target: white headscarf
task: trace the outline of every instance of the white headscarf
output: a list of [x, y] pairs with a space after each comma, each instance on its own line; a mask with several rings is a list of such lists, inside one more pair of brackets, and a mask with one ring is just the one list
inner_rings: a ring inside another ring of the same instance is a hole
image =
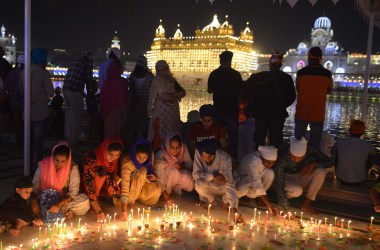
[[259, 145], [258, 150], [263, 158], [266, 160], [272, 161], [276, 161], [277, 159], [277, 151], [278, 149], [272, 146], [260, 146]]
[[295, 137], [291, 137], [290, 140], [290, 150], [291, 154], [297, 157], [302, 157], [306, 154], [307, 146], [307, 142], [305, 138], [303, 137], [299, 140], [298, 141]]

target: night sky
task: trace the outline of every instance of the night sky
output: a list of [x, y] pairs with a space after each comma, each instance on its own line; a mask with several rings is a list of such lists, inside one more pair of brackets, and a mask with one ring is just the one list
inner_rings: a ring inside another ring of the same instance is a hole
[[[309, 41], [311, 29], [316, 19], [324, 14], [331, 19], [334, 32], [334, 40], [338, 41], [346, 51], [366, 53], [368, 22], [362, 17], [353, 0], [340, 0], [335, 6], [331, 0], [319, 0], [314, 7], [306, 0], [300, 0], [292, 9], [284, 0], [281, 6], [278, 0], [273, 4], [273, 0], [217, 0], [211, 5], [208, 0], [179, 0], [32, 0], [32, 47], [62, 48], [72, 52], [78, 52], [88, 50], [95, 52], [98, 48], [105, 48], [109, 47], [114, 31], [118, 31], [121, 42], [122, 51], [130, 52], [132, 56], [143, 53], [150, 48], [159, 19], [163, 19], [166, 36], [173, 36], [179, 22], [184, 36], [194, 36], [194, 31], [197, 26], [202, 28], [211, 22], [213, 15], [217, 14], [221, 23], [227, 13], [237, 36], [244, 27], [248, 20], [254, 33], [254, 47], [262, 53], [269, 53], [273, 47], [283, 52], [291, 48], [295, 48], [300, 41]], [[0, 15], [0, 23], [5, 25], [8, 33], [14, 33], [18, 39], [18, 47], [22, 50], [23, 44], [24, 0], [1, 0]], [[375, 26], [373, 45], [373, 52], [380, 53], [380, 29]]]

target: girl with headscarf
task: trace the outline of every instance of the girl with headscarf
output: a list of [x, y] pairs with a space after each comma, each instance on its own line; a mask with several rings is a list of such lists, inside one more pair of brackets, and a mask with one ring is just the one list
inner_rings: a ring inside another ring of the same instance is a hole
[[110, 64], [107, 74], [107, 77], [103, 85], [101, 90], [99, 103], [100, 111], [101, 116], [104, 122], [104, 137], [117, 136], [122, 137], [123, 133], [125, 129], [126, 118], [128, 113], [128, 86], [129, 84], [127, 79], [121, 77], [122, 71], [122, 67], [119, 61], [115, 60]]
[[160, 185], [157, 181], [157, 176], [154, 171], [153, 166], [153, 153], [149, 141], [144, 139], [140, 139], [130, 148], [129, 155], [122, 158], [121, 161], [121, 176], [122, 180], [121, 185], [121, 217], [123, 220], [127, 219], [127, 204], [133, 205], [136, 201], [136, 200], [145, 205], [151, 206], [157, 203], [161, 194], [161, 189]]
[[122, 140], [118, 137], [107, 137], [98, 147], [87, 152], [82, 158], [83, 172], [83, 181], [85, 193], [86, 193], [90, 200], [91, 205], [97, 215], [98, 220], [105, 220], [105, 215], [98, 202], [98, 196], [106, 196], [113, 197], [114, 205], [119, 205], [120, 185], [120, 179], [118, 175], [118, 160], [122, 152]]
[[135, 67], [131, 74], [129, 78], [130, 89], [131, 111], [131, 130], [133, 141], [137, 139], [143, 138], [147, 138], [148, 135], [149, 117], [147, 113], [147, 108], [149, 99], [149, 95], [154, 75], [151, 72], [147, 66], [147, 58], [142, 55], [137, 58]]
[[174, 77], [172, 77], [169, 67], [166, 61], [160, 59], [156, 64], [156, 75], [153, 80], [149, 98], [148, 111], [148, 115], [151, 116], [150, 125], [148, 135], [148, 140], [152, 142], [154, 151], [156, 151], [164, 141], [166, 135], [170, 132], [181, 133], [181, 128], [179, 102], [186, 94], [185, 90], [180, 86]]
[[71, 150], [66, 142], [59, 142], [53, 149], [50, 157], [46, 157], [38, 163], [38, 167], [33, 178], [33, 192], [31, 200], [31, 206], [34, 214], [39, 215], [41, 209], [41, 214], [44, 222], [49, 222], [61, 217], [66, 216], [69, 220], [75, 215], [84, 215], [89, 209], [89, 202], [87, 196], [83, 194], [79, 194], [80, 184], [80, 176], [77, 164], [71, 161]]
[[182, 138], [177, 134], [176, 134], [166, 136], [165, 143], [161, 145], [161, 150], [156, 153], [154, 166], [158, 177], [158, 182], [160, 183], [162, 192], [162, 196], [168, 206], [173, 205], [173, 201], [170, 196], [173, 190], [179, 192], [183, 189], [189, 192], [193, 190], [194, 186], [194, 181], [191, 174], [193, 162], [192, 161], [186, 145], [182, 142]]

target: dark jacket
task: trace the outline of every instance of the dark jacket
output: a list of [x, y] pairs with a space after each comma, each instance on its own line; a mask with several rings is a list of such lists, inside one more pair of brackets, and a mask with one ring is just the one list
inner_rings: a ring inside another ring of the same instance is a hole
[[251, 75], [247, 80], [244, 87], [244, 93], [253, 103], [251, 112], [255, 119], [265, 121], [273, 121], [285, 119], [288, 115], [286, 108], [290, 106], [295, 101], [296, 95], [294, 83], [290, 75], [279, 70], [274, 70], [270, 71], [266, 71]]

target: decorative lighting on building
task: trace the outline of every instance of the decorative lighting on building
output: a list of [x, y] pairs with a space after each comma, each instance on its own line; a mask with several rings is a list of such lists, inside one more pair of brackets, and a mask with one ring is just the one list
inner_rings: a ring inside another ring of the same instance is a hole
[[241, 31], [239, 37], [234, 36], [233, 26], [228, 21], [228, 15], [224, 23], [220, 24], [216, 15], [214, 15], [212, 22], [201, 29], [195, 30], [195, 36], [184, 37], [179, 25], [173, 37], [166, 38], [162, 20], [156, 30], [155, 37], [151, 46], [151, 50], [147, 52], [148, 66], [154, 70], [154, 64], [159, 60], [166, 60], [170, 66], [173, 72], [210, 72], [220, 66], [219, 58], [219, 54], [224, 51], [228, 50], [234, 53], [232, 67], [243, 73], [250, 72], [257, 69], [257, 59], [258, 55], [253, 48], [253, 33], [250, 29], [247, 21], [247, 27]]

